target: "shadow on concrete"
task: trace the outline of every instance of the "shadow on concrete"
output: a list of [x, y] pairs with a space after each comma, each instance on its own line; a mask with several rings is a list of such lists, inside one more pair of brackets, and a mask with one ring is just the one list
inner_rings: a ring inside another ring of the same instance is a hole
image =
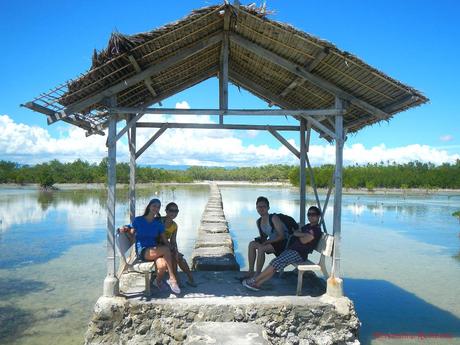
[[373, 337], [403, 334], [423, 335], [436, 334], [445, 337], [460, 337], [460, 319], [456, 316], [429, 303], [409, 292], [385, 280], [345, 279], [344, 286], [346, 296], [353, 300], [359, 318], [362, 323], [360, 338], [362, 344], [370, 344]]
[[[226, 271], [194, 271], [194, 277], [197, 287], [190, 287], [184, 283], [181, 293], [176, 297], [183, 298], [233, 297], [241, 297], [248, 296], [252, 297], [289, 296], [296, 296], [297, 273], [293, 272], [285, 272], [281, 277], [278, 273], [270, 280], [263, 285], [261, 291], [255, 291], [249, 290], [241, 284], [241, 277], [248, 272]], [[143, 280], [143, 276], [139, 274], [123, 275], [120, 285], [121, 289], [127, 297], [136, 298], [140, 298], [144, 289]], [[302, 295], [316, 297], [322, 295], [325, 291], [325, 282], [313, 273], [311, 274], [306, 273], [304, 276]], [[156, 288], [152, 286], [152, 295], [147, 300], [161, 299], [171, 297], [171, 292], [168, 288], [166, 291], [160, 291]], [[181, 281], [185, 283], [186, 278], [182, 271], [179, 275]]]
[[34, 321], [34, 320], [30, 312], [11, 306], [0, 306], [0, 338], [2, 344], [7, 344], [16, 340], [27, 330]]
[[43, 290], [47, 288], [47, 284], [43, 282], [35, 280], [27, 279], [22, 279], [12, 278], [10, 279], [0, 279], [0, 300], [5, 300], [12, 297], [23, 296], [30, 293], [39, 291]]

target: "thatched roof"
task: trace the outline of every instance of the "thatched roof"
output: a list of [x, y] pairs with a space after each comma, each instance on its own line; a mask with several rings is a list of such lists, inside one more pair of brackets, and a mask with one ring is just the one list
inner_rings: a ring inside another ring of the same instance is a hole
[[[118, 107], [140, 107], [156, 103], [204, 80], [218, 75], [224, 29], [229, 33], [229, 78], [231, 82], [249, 91], [270, 103], [286, 109], [321, 109], [333, 107], [336, 93], [349, 101], [344, 118], [344, 125], [350, 133], [369, 125], [391, 118], [394, 114], [429, 101], [420, 92], [386, 75], [349, 53], [339, 50], [335, 45], [298, 30], [289, 25], [269, 19], [259, 10], [243, 6], [221, 5], [196, 10], [183, 19], [152, 31], [133, 35], [113, 33], [105, 50], [94, 53], [91, 69], [76, 79], [69, 81], [25, 104], [29, 108], [47, 115], [50, 123], [61, 114], [65, 114], [63, 120], [93, 132], [105, 128], [108, 117], [107, 106], [102, 95], [116, 94]], [[153, 73], [141, 79], [134, 79], [147, 69]], [[321, 120], [324, 125], [333, 128], [327, 119]]]

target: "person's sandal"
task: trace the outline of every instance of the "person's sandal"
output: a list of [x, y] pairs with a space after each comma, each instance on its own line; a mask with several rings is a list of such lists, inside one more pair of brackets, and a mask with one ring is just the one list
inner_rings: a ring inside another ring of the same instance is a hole
[[254, 279], [246, 279], [242, 281], [242, 285], [248, 289], [249, 289], [253, 291], [260, 291], [260, 288], [256, 286], [255, 281]]
[[172, 282], [171, 280], [167, 280], [167, 283], [171, 289], [171, 291], [175, 294], [180, 294], [181, 291], [177, 283], [178, 282]]

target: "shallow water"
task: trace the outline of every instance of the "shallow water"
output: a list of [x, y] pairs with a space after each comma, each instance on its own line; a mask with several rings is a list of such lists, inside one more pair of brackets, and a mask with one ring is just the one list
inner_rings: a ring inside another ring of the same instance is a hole
[[[460, 280], [460, 247], [460, 224], [451, 214], [460, 208], [460, 195], [447, 195], [438, 194], [423, 196], [391, 196], [345, 195], [343, 201], [342, 246], [342, 273], [345, 278], [344, 286], [346, 294], [353, 300], [362, 323], [361, 339], [365, 344], [402, 343], [445, 344], [458, 343], [460, 330], [460, 306], [458, 299]], [[44, 193], [33, 190], [19, 190], [7, 189], [0, 192], [0, 344], [81, 344], [94, 303], [101, 293], [105, 270], [105, 228], [106, 224], [105, 193], [96, 191], [64, 191]], [[221, 186], [224, 208], [235, 243], [237, 258], [242, 268], [247, 268], [247, 242], [257, 235], [255, 224], [256, 214], [254, 204], [258, 195], [266, 195], [271, 201], [271, 212], [282, 212], [298, 218], [298, 191], [293, 188], [279, 187]], [[180, 209], [177, 221], [179, 225], [178, 242], [181, 251], [190, 259], [196, 231], [208, 194], [208, 186], [154, 186], [137, 192], [137, 214], [141, 213], [145, 204], [155, 195], [164, 202], [177, 201]], [[117, 194], [117, 224], [128, 223], [127, 190]], [[326, 225], [331, 225], [332, 213], [330, 208], [326, 215]], [[310, 198], [306, 204], [314, 204]]]

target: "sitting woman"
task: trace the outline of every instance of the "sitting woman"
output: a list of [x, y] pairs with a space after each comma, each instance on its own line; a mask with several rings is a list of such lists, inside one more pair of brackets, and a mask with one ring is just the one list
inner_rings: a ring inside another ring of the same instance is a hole
[[173, 267], [173, 262], [170, 248], [165, 245], [159, 245], [157, 241], [158, 236], [164, 243], [168, 243], [165, 234], [165, 228], [163, 224], [160, 220], [159, 213], [161, 203], [159, 199], [154, 198], [148, 204], [143, 215], [136, 217], [131, 225], [118, 229], [122, 232], [127, 232], [135, 236], [135, 243], [136, 253], [139, 259], [143, 261], [155, 261], [157, 272], [157, 276], [154, 284], [162, 291], [165, 287], [163, 276], [168, 269], [170, 278], [167, 282], [173, 293], [180, 294], [180, 289], [177, 283], [177, 279]]
[[162, 221], [165, 227], [165, 236], [169, 241], [169, 247], [171, 248], [174, 273], [178, 278], [177, 269], [178, 265], [185, 274], [186, 274], [188, 279], [187, 284], [193, 287], [196, 287], [192, 274], [186, 260], [184, 258], [183, 254], [178, 251], [177, 242], [176, 240], [177, 236], [178, 224], [173, 220], [176, 218], [179, 211], [177, 203], [171, 202], [167, 204], [165, 211], [166, 211], [166, 216], [161, 218]]

